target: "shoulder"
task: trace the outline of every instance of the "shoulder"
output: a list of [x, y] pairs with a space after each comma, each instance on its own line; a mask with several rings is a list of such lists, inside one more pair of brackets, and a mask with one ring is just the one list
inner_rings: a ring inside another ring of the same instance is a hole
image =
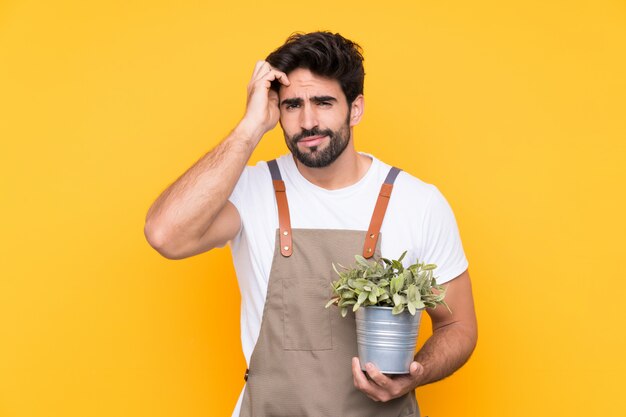
[[260, 161], [253, 165], [247, 165], [244, 169], [238, 181], [237, 187], [250, 190], [251, 189], [257, 189], [264, 186], [271, 185], [271, 175], [266, 161]]
[[443, 212], [452, 211], [446, 198], [436, 185], [426, 182], [404, 171], [399, 174], [395, 184], [393, 193], [402, 196], [401, 203], [414, 207], [421, 207], [425, 214], [434, 211], [438, 211], [441, 215]]
[[267, 161], [260, 161], [253, 165], [249, 165], [245, 167], [242, 176], [244, 175], [250, 179], [266, 179], [271, 177], [269, 170]]
[[254, 199], [255, 195], [260, 193], [254, 193], [255, 190], [262, 190], [268, 187], [272, 187], [271, 176], [266, 161], [261, 161], [253, 165], [247, 165], [242, 172], [233, 190], [229, 199], [239, 210], [240, 214], [244, 204]]
[[[400, 167], [401, 170], [394, 183], [394, 190], [392, 196], [401, 195], [403, 200], [408, 199], [416, 199], [423, 203], [429, 200], [439, 192], [436, 186], [426, 182], [404, 170]], [[392, 166], [370, 155], [373, 159], [374, 163], [379, 167], [379, 174], [383, 182]]]
[[[427, 182], [417, 177], [406, 171], [402, 170], [398, 175], [394, 183], [393, 190], [390, 200], [390, 210], [401, 218], [408, 216], [413, 220], [429, 218], [434, 211], [439, 216], [451, 214], [451, 209], [445, 197], [437, 186]], [[381, 161], [377, 161], [380, 166], [380, 176], [386, 176], [391, 168], [391, 166]]]
[[437, 187], [420, 179], [405, 171], [401, 171], [398, 176], [394, 185], [403, 190], [422, 197], [430, 197], [438, 191]]

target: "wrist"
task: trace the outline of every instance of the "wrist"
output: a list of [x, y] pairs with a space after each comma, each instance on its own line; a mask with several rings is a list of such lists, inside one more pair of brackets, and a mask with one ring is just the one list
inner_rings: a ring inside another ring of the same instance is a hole
[[237, 139], [250, 145], [255, 147], [261, 139], [265, 132], [242, 119], [233, 130], [233, 134], [237, 137]]

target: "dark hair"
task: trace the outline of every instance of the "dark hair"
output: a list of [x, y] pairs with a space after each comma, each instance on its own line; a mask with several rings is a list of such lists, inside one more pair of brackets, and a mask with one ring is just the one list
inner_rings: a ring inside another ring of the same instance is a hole
[[[287, 74], [298, 68], [308, 69], [316, 75], [338, 80], [347, 101], [350, 105], [358, 95], [363, 94], [364, 74], [362, 48], [357, 44], [345, 38], [338, 33], [325, 32], [295, 33], [289, 36], [285, 43], [270, 54], [266, 59], [273, 67]], [[272, 89], [278, 91], [280, 83], [275, 80], [272, 84]]]

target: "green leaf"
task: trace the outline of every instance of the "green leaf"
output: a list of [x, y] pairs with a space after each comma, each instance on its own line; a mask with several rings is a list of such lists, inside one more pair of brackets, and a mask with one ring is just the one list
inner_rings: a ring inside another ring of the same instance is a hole
[[360, 255], [355, 255], [356, 262], [361, 265], [367, 268], [371, 267], [370, 266], [369, 262], [362, 256]]
[[397, 285], [398, 279], [397, 277], [393, 277], [390, 281], [390, 290], [392, 293], [396, 293], [398, 290], [397, 291], [398, 286]]
[[404, 305], [396, 305], [392, 310], [392, 314], [396, 315], [402, 313], [404, 310]]
[[374, 293], [372, 293], [370, 292], [368, 299], [371, 304], [376, 304], [377, 300], [377, 298]]
[[412, 302], [409, 301], [407, 305], [409, 311], [411, 315], [415, 315], [416, 311], [416, 307], [415, 306]]
[[397, 291], [398, 292], [403, 290], [405, 282], [405, 278], [404, 275], [401, 275], [397, 277], [396, 287]]
[[339, 298], [335, 298], [331, 299], [326, 305], [325, 308], [327, 308], [336, 303], [337, 301], [338, 303]]
[[408, 251], [404, 251], [398, 260], [398, 262], [401, 262], [404, 258], [407, 252]]
[[343, 307], [341, 310], [341, 314], [343, 318], [344, 317], [347, 315], [347, 311], [348, 311], [347, 307]]
[[397, 293], [394, 293], [392, 299], [393, 299], [394, 305], [398, 306], [402, 304], [402, 300], [401, 296]]
[[362, 304], [368, 297], [369, 293], [364, 291], [365, 292], [361, 292], [361, 295], [360, 293], [357, 301], [357, 304]]
[[341, 291], [339, 295], [340, 295], [341, 298], [346, 299], [351, 299], [355, 298], [355, 293], [353, 290], [349, 289], [347, 290]]
[[361, 278], [358, 279], [354, 280], [353, 281], [353, 286], [355, 289], [362, 290], [364, 289], [365, 284], [367, 281]]

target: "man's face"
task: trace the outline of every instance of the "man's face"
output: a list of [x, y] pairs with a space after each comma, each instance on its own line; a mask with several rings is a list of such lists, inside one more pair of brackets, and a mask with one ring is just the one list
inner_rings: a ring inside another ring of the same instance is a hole
[[346, 148], [351, 138], [350, 119], [350, 110], [344, 94], [338, 81], [317, 76], [306, 69], [298, 68], [288, 74], [290, 86], [281, 86], [279, 92], [280, 120], [287, 146], [295, 157], [307, 167], [319, 168], [328, 166], [337, 159]]

